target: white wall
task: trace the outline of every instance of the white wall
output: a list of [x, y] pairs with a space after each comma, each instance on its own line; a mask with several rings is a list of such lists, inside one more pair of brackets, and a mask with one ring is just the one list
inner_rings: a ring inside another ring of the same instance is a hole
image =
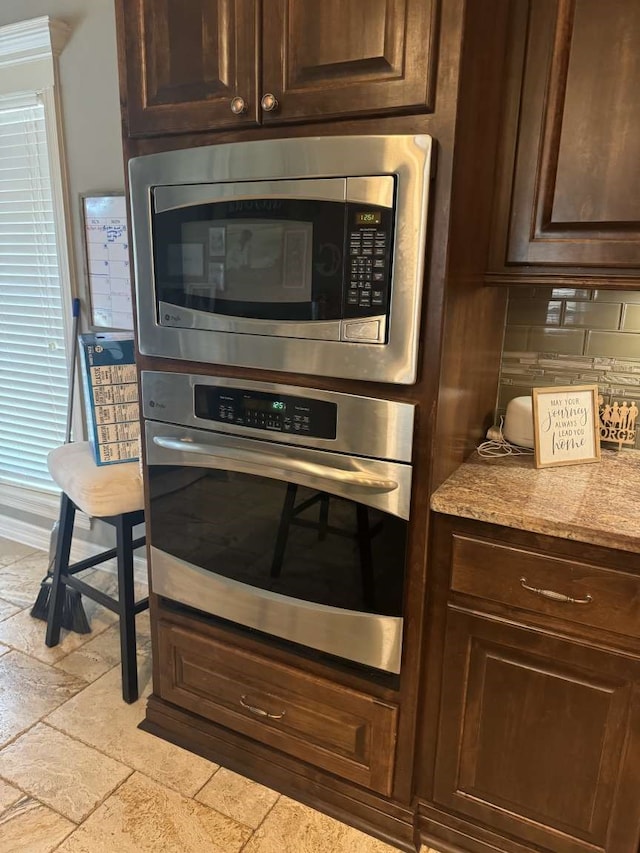
[[[63, 113], [63, 128], [73, 229], [75, 285], [84, 307], [83, 326], [89, 325], [87, 293], [84, 269], [79, 193], [101, 191], [124, 191], [124, 172], [121, 141], [114, 0], [0, 0], [0, 26], [43, 16], [64, 21], [72, 30], [60, 57], [60, 95]], [[43, 508], [0, 505], [0, 533], [45, 548], [54, 515], [45, 517]], [[81, 529], [78, 535], [103, 540], [100, 529], [89, 532]]]
[[73, 218], [74, 255], [78, 294], [86, 305], [86, 283], [84, 279], [79, 194], [98, 190], [119, 191], [124, 190], [124, 172], [121, 143], [114, 0], [0, 0], [0, 26], [42, 16], [65, 21], [71, 28], [70, 37], [60, 57], [60, 91], [63, 113], [64, 140], [68, 170], [70, 206]]

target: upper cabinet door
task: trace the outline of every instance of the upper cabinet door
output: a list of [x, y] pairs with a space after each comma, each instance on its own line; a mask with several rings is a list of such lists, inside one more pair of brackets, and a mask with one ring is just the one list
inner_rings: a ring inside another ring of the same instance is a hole
[[257, 81], [257, 0], [121, 0], [123, 33], [119, 36], [125, 52], [128, 126], [130, 136], [195, 131], [257, 123], [259, 105], [256, 101]]
[[435, 22], [438, 0], [289, 0], [269, 0], [263, 4], [263, 39], [262, 118], [264, 122], [306, 121], [358, 115], [432, 111], [435, 73]]
[[494, 266], [514, 264], [617, 268], [620, 274], [640, 264], [640, 2], [633, 0], [519, 0], [513, 7], [521, 16], [519, 31], [521, 38], [512, 57], [512, 96], [506, 119], [504, 156], [508, 164], [510, 150], [515, 156], [515, 169], [505, 168], [498, 227], [500, 245], [494, 255]]

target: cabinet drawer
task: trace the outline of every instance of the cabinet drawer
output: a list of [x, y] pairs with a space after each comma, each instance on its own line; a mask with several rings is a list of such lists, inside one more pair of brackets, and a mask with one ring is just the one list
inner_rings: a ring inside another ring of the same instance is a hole
[[366, 694], [267, 659], [246, 650], [231, 646], [194, 631], [163, 622], [159, 632], [160, 694], [163, 699], [330, 772], [386, 795], [391, 793], [397, 722], [397, 707]]
[[603, 568], [598, 568], [578, 562], [476, 539], [456, 534], [453, 539], [451, 590], [497, 602], [634, 637], [640, 637], [640, 578], [634, 575]]

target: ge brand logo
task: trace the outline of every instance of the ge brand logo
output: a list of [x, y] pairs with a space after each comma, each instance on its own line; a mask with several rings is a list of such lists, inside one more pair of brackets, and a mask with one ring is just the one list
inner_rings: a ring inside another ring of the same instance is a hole
[[95, 350], [96, 353], [102, 353], [103, 351], [103, 347], [100, 345], [96, 345]]
[[161, 409], [165, 409], [165, 404], [151, 400], [149, 402], [149, 408], [153, 408], [157, 407]]

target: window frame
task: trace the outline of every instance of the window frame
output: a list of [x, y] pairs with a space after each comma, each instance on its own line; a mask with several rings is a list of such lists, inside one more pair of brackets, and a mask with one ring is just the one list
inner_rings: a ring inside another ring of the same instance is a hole
[[[62, 308], [65, 351], [67, 367], [70, 372], [73, 332], [72, 303], [77, 291], [77, 283], [73, 249], [73, 221], [69, 199], [68, 181], [65, 157], [59, 78], [58, 58], [69, 38], [71, 31], [66, 23], [43, 16], [0, 27], [0, 95], [35, 93], [43, 103], [51, 186]], [[0, 482], [0, 503], [52, 521], [58, 517], [58, 492]], [[72, 433], [76, 440], [84, 437], [79, 375], [78, 371], [74, 385]], [[0, 519], [0, 536], [6, 525]]]

